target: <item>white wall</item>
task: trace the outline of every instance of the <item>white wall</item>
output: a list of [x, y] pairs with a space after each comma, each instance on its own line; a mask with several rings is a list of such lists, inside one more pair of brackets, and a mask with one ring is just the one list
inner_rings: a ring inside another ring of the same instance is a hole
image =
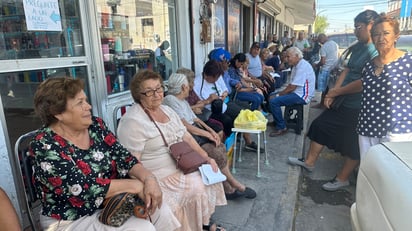
[[[12, 164], [13, 158], [9, 158], [9, 154], [7, 144], [9, 141], [5, 133], [7, 133], [7, 129], [5, 129], [5, 125], [2, 123], [0, 123], [0, 130], [4, 132], [0, 132], [0, 186], [5, 190], [13, 204], [16, 210], [18, 215], [20, 216], [20, 208], [17, 197], [15, 184], [13, 174], [12, 168]], [[14, 152], [10, 152], [10, 156]], [[6, 121], [3, 118], [2, 121]]]
[[[199, 10], [200, 6], [200, 1], [192, 1], [193, 7], [192, 11], [193, 25], [191, 25], [193, 29], [194, 37], [194, 42], [193, 46], [194, 52], [194, 59], [195, 67], [194, 65], [195, 73], [196, 75], [200, 75], [202, 71], [204, 64], [208, 61], [207, 56], [211, 49], [212, 50], [214, 46], [213, 41], [213, 37], [212, 37], [212, 41], [211, 43], [201, 44], [200, 42], [200, 38], [201, 28], [202, 26], [200, 22]], [[213, 36], [213, 25], [212, 27], [212, 34]], [[186, 56], [189, 57], [191, 56]]]

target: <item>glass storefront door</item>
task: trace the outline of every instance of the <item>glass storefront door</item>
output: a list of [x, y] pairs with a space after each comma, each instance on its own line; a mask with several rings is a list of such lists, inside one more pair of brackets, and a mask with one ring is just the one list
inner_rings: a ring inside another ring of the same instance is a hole
[[48, 78], [64, 76], [83, 79], [86, 84], [86, 91], [90, 99], [90, 86], [88, 78], [88, 62], [86, 58], [85, 44], [82, 31], [84, 26], [80, 9], [83, 3], [78, 0], [60, 0], [38, 1], [9, 0], [0, 2], [0, 58], [1, 62], [0, 69], [0, 94], [7, 131], [12, 149], [18, 137], [27, 132], [41, 127], [41, 121], [34, 115], [33, 100], [34, 93], [41, 82]]
[[171, 73], [176, 70], [178, 62], [177, 57], [177, 53], [175, 7], [173, 0], [160, 0], [156, 1], [138, 0], [96, 0], [97, 5], [98, 29], [99, 27], [102, 54], [104, 65], [107, 90], [108, 94], [114, 94], [128, 90], [129, 83], [135, 73], [140, 69], [150, 69], [159, 72], [165, 81], [167, 80]]

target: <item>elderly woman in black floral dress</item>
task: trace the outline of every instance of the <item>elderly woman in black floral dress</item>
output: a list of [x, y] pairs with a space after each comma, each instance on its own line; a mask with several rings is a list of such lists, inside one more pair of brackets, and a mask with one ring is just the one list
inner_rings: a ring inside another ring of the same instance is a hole
[[[173, 230], [180, 225], [167, 205], [162, 205], [162, 193], [154, 175], [142, 166], [138, 160], [118, 142], [113, 134], [106, 126], [101, 119], [91, 115], [91, 107], [83, 90], [84, 86], [82, 80], [67, 78], [54, 78], [45, 80], [39, 87], [34, 98], [35, 109], [44, 124], [30, 144], [30, 152], [35, 158], [35, 171], [34, 176], [36, 188], [42, 202], [42, 208], [40, 219], [42, 230], [153, 230]], [[145, 200], [147, 208], [152, 215], [154, 226], [147, 220], [134, 217], [129, 218], [123, 225], [117, 228], [101, 224], [98, 219], [99, 209], [104, 199], [123, 192], [136, 193]], [[129, 176], [133, 178], [126, 179]]]

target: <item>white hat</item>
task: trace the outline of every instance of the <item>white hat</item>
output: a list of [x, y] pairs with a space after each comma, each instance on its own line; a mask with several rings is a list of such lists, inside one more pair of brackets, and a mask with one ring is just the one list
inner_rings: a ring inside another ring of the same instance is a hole
[[279, 44], [275, 43], [272, 42], [268, 44], [267, 48], [269, 49], [273, 46], [279, 46], [277, 45]]

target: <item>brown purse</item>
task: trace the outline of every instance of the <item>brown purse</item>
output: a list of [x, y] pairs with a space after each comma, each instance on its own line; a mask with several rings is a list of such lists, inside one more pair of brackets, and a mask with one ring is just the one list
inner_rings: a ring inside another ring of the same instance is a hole
[[178, 142], [169, 146], [162, 132], [154, 120], [146, 109], [144, 110], [159, 131], [166, 147], [169, 147], [169, 152], [176, 162], [176, 166], [185, 174], [191, 173], [197, 170], [203, 164], [207, 163], [207, 160], [196, 151], [192, 149], [192, 148], [188, 143], [184, 141]]
[[192, 149], [188, 143], [184, 141], [173, 144], [169, 147], [170, 153], [175, 160], [176, 162], [177, 168], [178, 168], [183, 171], [184, 175], [185, 174], [191, 173], [197, 170], [201, 165], [207, 163], [207, 162], [199, 153]]
[[149, 216], [146, 210], [144, 201], [135, 194], [129, 193], [121, 193], [112, 197], [105, 199], [103, 203], [104, 207], [101, 212], [99, 217], [99, 221], [106, 225], [115, 227], [119, 227], [125, 223], [133, 214], [139, 218], [145, 219]]

